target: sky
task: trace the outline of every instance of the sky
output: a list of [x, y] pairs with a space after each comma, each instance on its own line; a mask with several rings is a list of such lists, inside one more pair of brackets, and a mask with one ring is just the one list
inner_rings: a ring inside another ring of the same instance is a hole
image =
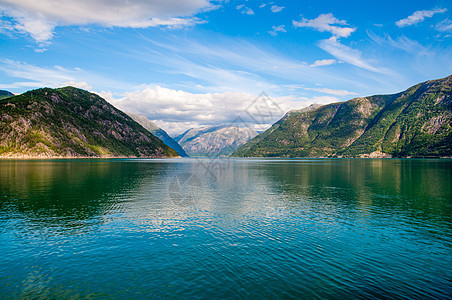
[[[377, 94], [397, 93], [420, 82], [452, 75], [452, 0], [374, 1], [301, 1], [277, 0], [273, 1], [150, 0], [0, 0], [0, 88], [17, 94], [37, 88], [75, 86], [98, 94], [123, 111], [137, 113], [148, 117], [173, 136], [190, 128], [240, 121], [259, 130], [265, 129], [289, 110], [302, 108], [314, 103], [324, 104]], [[251, 117], [261, 112], [259, 104], [270, 104], [272, 111], [262, 123]]]

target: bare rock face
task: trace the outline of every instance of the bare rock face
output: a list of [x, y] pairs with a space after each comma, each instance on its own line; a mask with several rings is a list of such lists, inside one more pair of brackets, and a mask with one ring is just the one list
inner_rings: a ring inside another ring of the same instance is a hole
[[233, 153], [236, 149], [258, 135], [256, 131], [250, 128], [243, 128], [225, 125], [221, 125], [219, 126], [214, 126], [195, 129], [191, 129], [174, 138], [190, 156], [209, 157], [228, 156]]
[[71, 87], [67, 87], [59, 89], [40, 89], [27, 92], [21, 95], [0, 99], [0, 157], [41, 158], [64, 157], [171, 157], [178, 156], [176, 152], [137, 123], [128, 116], [111, 105], [101, 97], [83, 90]]
[[232, 156], [253, 157], [271, 156], [284, 157], [367, 157], [371, 158], [384, 157], [452, 157], [452, 75], [443, 79], [427, 81], [414, 86], [401, 93], [389, 95], [377, 95], [368, 97], [352, 99], [348, 101], [321, 106], [312, 106], [302, 110], [289, 112], [269, 129], [238, 149]]

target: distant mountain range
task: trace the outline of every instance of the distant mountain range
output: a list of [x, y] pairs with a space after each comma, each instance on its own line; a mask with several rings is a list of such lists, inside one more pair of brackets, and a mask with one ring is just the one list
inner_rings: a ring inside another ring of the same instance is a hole
[[134, 120], [150, 132], [161, 140], [168, 146], [175, 150], [181, 157], [188, 157], [187, 153], [184, 150], [178, 143], [167, 134], [164, 130], [160, 128], [153, 122], [144, 116], [139, 115], [127, 112], [128, 115]]
[[437, 80], [433, 80], [418, 84], [400, 93], [389, 95], [379, 95], [352, 99], [348, 101], [324, 105], [312, 105], [304, 109], [290, 111], [269, 129], [258, 135], [254, 129], [223, 125], [191, 129], [172, 139], [167, 133], [145, 117], [133, 114], [128, 115], [117, 109], [96, 94], [72, 87], [56, 89], [44, 88], [31, 91], [15, 96], [7, 91], [0, 90], [0, 157], [21, 158], [88, 157], [160, 157], [191, 156], [211, 157], [224, 156], [249, 157], [452, 157], [452, 76]]
[[43, 88], [0, 100], [0, 157], [46, 158], [57, 157], [172, 157], [179, 156], [176, 152], [128, 116], [97, 95], [83, 90], [71, 87], [57, 89]]
[[206, 157], [229, 156], [239, 147], [244, 144], [257, 135], [256, 131], [250, 128], [243, 128], [227, 125], [221, 125], [217, 126], [214, 126], [188, 130], [182, 134], [174, 138], [175, 141], [179, 143], [189, 156], [200, 157]]
[[400, 93], [389, 95], [379, 95], [353, 99], [346, 102], [335, 103], [318, 107], [314, 106], [303, 110], [289, 112], [269, 129], [238, 149], [232, 156], [245, 157], [448, 157], [452, 156], [452, 75], [443, 79], [433, 80], [418, 84]]

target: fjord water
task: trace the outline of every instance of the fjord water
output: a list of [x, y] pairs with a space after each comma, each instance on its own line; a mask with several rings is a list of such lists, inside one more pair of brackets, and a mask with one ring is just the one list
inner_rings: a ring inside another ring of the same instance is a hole
[[102, 160], [0, 161], [0, 298], [209, 298], [428, 298], [443, 299], [452, 297], [452, 160], [347, 159], [298, 160], [268, 159], [200, 160], [194, 159], [150, 160], [119, 160]]

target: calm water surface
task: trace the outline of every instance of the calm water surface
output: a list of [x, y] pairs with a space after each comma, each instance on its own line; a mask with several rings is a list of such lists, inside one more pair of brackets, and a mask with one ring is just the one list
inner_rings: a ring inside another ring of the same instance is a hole
[[205, 298], [336, 298], [420, 298], [443, 299], [452, 298], [452, 160], [348, 160], [344, 159], [306, 160], [215, 160], [174, 159], [170, 160], [102, 160], [0, 161], [0, 298]]

